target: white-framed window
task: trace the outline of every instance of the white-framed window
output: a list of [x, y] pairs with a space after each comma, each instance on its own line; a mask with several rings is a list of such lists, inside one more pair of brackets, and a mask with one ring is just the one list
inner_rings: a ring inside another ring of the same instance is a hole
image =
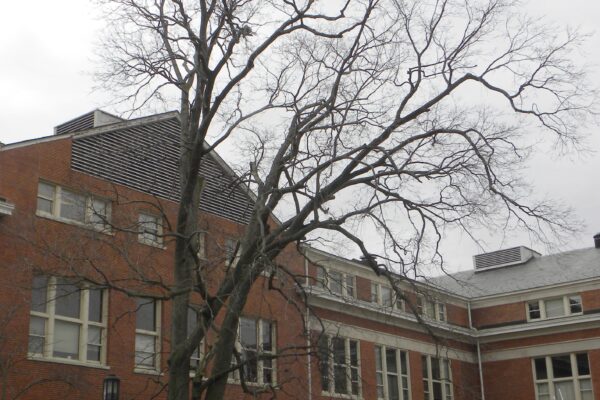
[[589, 362], [587, 353], [572, 353], [570, 354], [557, 355], [535, 358], [531, 361], [533, 365], [536, 400], [594, 400]]
[[423, 380], [424, 400], [452, 400], [453, 396], [452, 377], [450, 364], [449, 360], [426, 355], [422, 355], [422, 370]]
[[444, 303], [436, 301], [432, 299], [419, 295], [417, 298], [417, 313], [423, 317], [443, 322], [447, 322], [447, 317], [446, 306]]
[[144, 213], [140, 213], [138, 217], [138, 227], [139, 231], [138, 238], [138, 242], [162, 248], [163, 242], [163, 221], [160, 216]]
[[[202, 340], [200, 344], [194, 350], [190, 358], [190, 368], [193, 374], [202, 365], [204, 353], [203, 351], [204, 347], [204, 340]], [[198, 325], [198, 314], [193, 308], [189, 307], [187, 319], [188, 319], [188, 326], [187, 328], [188, 336], [195, 330]]]
[[410, 383], [409, 374], [408, 353], [398, 349], [377, 345], [376, 344], [375, 349], [376, 383], [377, 395], [377, 399], [394, 400], [410, 400]]
[[384, 307], [393, 308], [399, 310], [404, 310], [404, 303], [401, 298], [392, 287], [375, 282], [371, 282], [371, 302], [380, 305]]
[[[276, 351], [275, 347], [276, 329], [274, 322], [259, 318], [241, 317], [239, 321], [238, 332], [238, 340], [236, 344], [236, 348], [241, 355], [242, 371], [244, 375], [244, 379], [246, 383], [272, 386], [276, 384], [276, 362], [275, 357]], [[236, 381], [240, 381], [240, 371], [238, 370], [231, 375]], [[238, 364], [234, 357], [232, 364]]]
[[110, 203], [108, 200], [82, 194], [60, 186], [41, 181], [38, 184], [37, 207], [37, 215], [48, 217], [65, 222], [83, 225], [91, 227], [96, 230], [105, 231], [110, 230]]
[[541, 320], [546, 319], [555, 318], [572, 315], [579, 315], [583, 313], [581, 296], [574, 294], [573, 295], [569, 295], [552, 298], [531, 301], [527, 302], [527, 317], [529, 321]]
[[83, 283], [77, 284], [65, 278], [42, 276], [33, 277], [28, 350], [29, 356], [60, 360], [68, 360], [94, 364], [105, 364], [106, 318], [106, 309], [107, 301], [106, 290]]
[[240, 241], [236, 239], [232, 238], [227, 238], [225, 241], [224, 251], [225, 249], [225, 265], [228, 266], [235, 267], [238, 263], [241, 251], [240, 246]]
[[329, 394], [334, 394], [351, 395], [357, 397], [361, 397], [360, 366], [360, 356], [359, 342], [351, 339], [323, 334], [319, 336], [318, 346], [319, 360], [319, 367], [321, 379], [321, 386], [322, 392]]
[[317, 286], [326, 289], [334, 295], [343, 296], [351, 298], [356, 298], [356, 279], [354, 275], [341, 272], [337, 270], [326, 268], [322, 266], [317, 266]]
[[138, 369], [155, 371], [159, 369], [160, 361], [160, 318], [161, 304], [158, 300], [151, 298], [136, 298], [136, 308], [135, 312], [136, 316], [135, 345], [135, 368]]
[[198, 259], [202, 260], [206, 260], [207, 256], [206, 251], [206, 240], [207, 232], [203, 231], [200, 231], [196, 234], [197, 238], [197, 242], [198, 248], [197, 255]]

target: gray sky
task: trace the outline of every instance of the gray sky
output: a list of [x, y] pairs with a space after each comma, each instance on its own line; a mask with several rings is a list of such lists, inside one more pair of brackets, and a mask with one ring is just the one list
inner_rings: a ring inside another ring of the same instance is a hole
[[[96, 108], [113, 111], [108, 94], [93, 91], [92, 73], [96, 67], [92, 57], [96, 39], [102, 29], [102, 22], [93, 16], [98, 14], [95, 7], [87, 0], [31, 0], [26, 2], [6, 2], [1, 9], [6, 17], [0, 27], [0, 142], [9, 143], [51, 134], [55, 125]], [[536, 193], [561, 201], [573, 208], [580, 219], [585, 222], [582, 234], [557, 248], [547, 249], [523, 236], [505, 235], [504, 242], [500, 242], [501, 232], [481, 232], [487, 243], [487, 250], [524, 244], [544, 253], [593, 246], [592, 235], [600, 231], [600, 188], [593, 177], [600, 172], [600, 132], [595, 131], [595, 123], [587, 139], [588, 152], [561, 156], [550, 154], [551, 144], [541, 144], [537, 155], [532, 159], [529, 169], [523, 172], [527, 179], [533, 183]], [[563, 26], [580, 27], [587, 32], [594, 33], [600, 20], [600, 3], [588, 0], [533, 0], [524, 3], [524, 9], [535, 16], [543, 16]], [[482, 251], [469, 241], [453, 231], [443, 249], [450, 269], [471, 268], [471, 256]], [[592, 65], [591, 83], [600, 88], [600, 35], [594, 34], [586, 44], [581, 60]]]

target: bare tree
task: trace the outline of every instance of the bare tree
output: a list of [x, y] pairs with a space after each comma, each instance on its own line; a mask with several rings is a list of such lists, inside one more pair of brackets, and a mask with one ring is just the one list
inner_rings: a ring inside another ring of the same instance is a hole
[[[323, 2], [312, 1], [186, 0], [106, 0], [111, 25], [103, 45], [107, 69], [99, 77], [106, 88], [118, 88], [135, 111], [157, 105], [156, 100], [178, 105], [180, 117], [180, 210], [171, 234], [177, 244], [173, 263], [174, 281], [167, 289], [173, 304], [168, 398], [189, 399], [189, 358], [211, 325], [221, 320], [210, 373], [200, 385], [207, 399], [222, 399], [231, 366], [240, 314], [255, 280], [286, 247], [304, 240], [347, 239], [358, 247], [375, 272], [383, 274], [388, 267], [404, 276], [420, 276], [419, 265], [443, 262], [438, 249], [443, 227], [458, 227], [470, 234], [476, 226], [489, 225], [523, 228], [542, 240], [574, 230], [568, 212], [530, 196], [519, 174], [535, 137], [567, 145], [577, 143], [578, 126], [591, 109], [594, 95], [585, 85], [585, 75], [571, 59], [582, 37], [521, 17], [511, 1], [496, 0], [456, 1], [366, 0]], [[197, 261], [198, 210], [203, 179], [198, 172], [202, 157], [227, 140], [243, 143], [239, 173], [257, 193], [252, 216], [240, 242], [236, 269], [231, 269], [214, 291], [208, 290]], [[359, 225], [368, 223], [381, 233], [385, 245], [378, 262], [357, 233]], [[187, 311], [192, 291], [203, 297], [198, 328], [187, 333]]]

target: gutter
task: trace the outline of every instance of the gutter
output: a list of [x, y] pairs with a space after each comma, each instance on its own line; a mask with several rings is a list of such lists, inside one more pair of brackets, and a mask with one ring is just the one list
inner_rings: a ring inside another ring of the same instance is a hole
[[[483, 375], [482, 361], [480, 343], [477, 332], [475, 332], [477, 352], [477, 358], [479, 378], [481, 394], [481, 400], [485, 400], [485, 393]], [[468, 318], [469, 324], [469, 328], [475, 331], [477, 331], [472, 324], [471, 301], [467, 301]]]

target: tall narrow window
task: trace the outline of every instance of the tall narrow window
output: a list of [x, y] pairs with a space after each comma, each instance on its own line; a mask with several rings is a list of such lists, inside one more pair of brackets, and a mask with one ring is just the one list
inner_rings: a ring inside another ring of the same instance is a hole
[[162, 223], [162, 219], [157, 216], [148, 214], [140, 213], [138, 218], [139, 226], [139, 232], [138, 239], [140, 243], [156, 246], [162, 246], [163, 242], [162, 233], [163, 235]]
[[240, 244], [238, 240], [230, 238], [225, 240], [225, 262], [227, 266], [235, 267], [238, 261], [240, 254]]
[[410, 388], [409, 386], [407, 352], [396, 349], [379, 346], [375, 346], [376, 382], [378, 399], [393, 400], [410, 400]]
[[342, 295], [343, 279], [343, 275], [339, 272], [334, 270], [330, 270], [329, 273], [329, 288], [332, 293], [338, 295]]
[[[201, 364], [203, 356], [203, 345], [204, 341], [201, 342], [194, 350], [190, 358], [190, 368], [195, 371]], [[191, 306], [188, 310], [188, 327], [187, 331], [189, 337], [198, 325], [198, 314]]]
[[319, 356], [322, 391], [327, 393], [336, 394], [350, 394], [355, 396], [359, 396], [361, 391], [360, 380], [359, 346], [357, 341], [345, 338], [321, 335], [319, 339]]
[[449, 360], [423, 355], [422, 360], [423, 387], [425, 400], [453, 400], [453, 392], [450, 365]]
[[559, 355], [543, 357], [533, 359], [533, 367], [535, 383], [536, 400], [590, 400], [594, 399], [588, 358], [587, 353], [573, 353], [571, 354]]
[[379, 304], [380, 300], [380, 287], [377, 283], [373, 282], [371, 282], [371, 302]]
[[239, 343], [241, 350], [241, 361], [244, 363], [242, 368], [246, 382], [267, 385], [271, 385], [275, 383], [275, 359], [274, 361], [275, 347], [274, 343], [275, 335], [275, 329], [272, 321], [242, 317], [239, 323]]
[[155, 370], [159, 368], [159, 359], [160, 329], [159, 325], [160, 317], [160, 304], [157, 300], [150, 298], [136, 298], [136, 327], [135, 350], [135, 364], [136, 368]]
[[54, 359], [71, 360], [90, 363], [103, 363], [104, 353], [104, 341], [106, 326], [104, 290], [85, 284], [78, 284], [63, 278], [36, 276], [33, 280], [29, 341], [29, 355]]

